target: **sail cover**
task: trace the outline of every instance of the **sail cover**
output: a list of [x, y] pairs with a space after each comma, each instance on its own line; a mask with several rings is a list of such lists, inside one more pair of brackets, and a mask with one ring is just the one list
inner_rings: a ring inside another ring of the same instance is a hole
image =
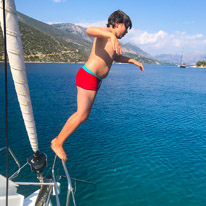
[[[18, 22], [18, 19], [16, 11], [15, 4], [14, 0], [5, 0], [6, 14], [6, 25], [7, 51], [12, 75], [17, 95], [25, 125], [28, 135], [31, 146], [34, 152], [38, 151], [38, 143], [36, 129], [33, 115], [33, 111], [31, 103], [30, 95], [25, 67], [23, 51], [21, 39]], [[2, 31], [4, 31], [3, 10], [3, 0], [0, 0], [0, 19]]]

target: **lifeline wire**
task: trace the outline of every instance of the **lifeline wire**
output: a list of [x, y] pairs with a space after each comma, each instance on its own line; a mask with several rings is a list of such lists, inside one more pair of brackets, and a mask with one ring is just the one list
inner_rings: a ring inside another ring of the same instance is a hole
[[8, 188], [9, 184], [8, 180], [9, 176], [9, 161], [8, 157], [9, 153], [8, 148], [8, 90], [7, 73], [7, 51], [6, 46], [7, 48], [6, 35], [6, 21], [5, 4], [5, 0], [3, 0], [3, 12], [4, 30], [4, 55], [5, 73], [5, 132], [6, 150], [6, 206], [8, 206]]

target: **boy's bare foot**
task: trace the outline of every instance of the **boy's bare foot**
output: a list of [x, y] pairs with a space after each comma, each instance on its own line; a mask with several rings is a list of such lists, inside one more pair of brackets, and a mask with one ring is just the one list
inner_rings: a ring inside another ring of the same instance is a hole
[[67, 157], [63, 147], [63, 145], [57, 143], [57, 138], [54, 138], [51, 143], [51, 148], [59, 158], [63, 160], [65, 163], [67, 161]]

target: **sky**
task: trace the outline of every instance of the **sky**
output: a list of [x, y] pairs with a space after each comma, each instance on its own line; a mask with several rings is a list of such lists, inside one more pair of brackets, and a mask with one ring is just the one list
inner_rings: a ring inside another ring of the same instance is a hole
[[205, 27], [206, 14], [205, 10], [206, 6], [206, 0], [123, 0], [70, 0], [15, 0], [16, 8], [19, 12], [23, 13], [33, 18], [46, 23], [71, 23], [86, 27], [93, 26], [105, 26], [109, 15], [114, 11], [119, 9], [125, 12], [131, 18], [133, 27], [128, 33], [120, 42], [125, 43], [132, 43], [152, 55], [165, 54], [181, 54], [183, 53], [187, 55], [206, 54], [206, 25]]

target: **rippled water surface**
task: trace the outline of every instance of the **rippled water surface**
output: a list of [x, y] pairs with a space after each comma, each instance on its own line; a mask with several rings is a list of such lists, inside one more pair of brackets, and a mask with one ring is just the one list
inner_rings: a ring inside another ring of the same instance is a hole
[[[206, 98], [206, 69], [196, 69], [192, 68], [182, 69], [175, 66], [155, 65], [145, 65], [145, 72], [141, 73], [138, 69], [131, 65], [113, 65], [109, 76], [104, 80], [99, 91], [88, 121], [82, 125], [66, 142], [65, 147], [68, 157], [67, 165], [71, 176], [75, 178], [95, 182], [97, 186], [78, 183], [75, 195], [77, 206], [206, 206], [206, 108], [205, 104]], [[48, 167], [51, 167], [54, 155], [50, 148], [50, 142], [58, 133], [67, 119], [76, 110], [76, 98], [75, 75], [81, 65], [77, 64], [27, 64], [28, 78], [37, 130], [40, 150], [48, 155]], [[32, 153], [27, 136], [17, 101], [10, 73], [9, 76], [9, 145], [16, 155], [22, 165]], [[3, 65], [0, 65], [0, 146], [4, 146], [4, 131], [5, 127], [4, 120], [4, 78]], [[35, 174], [31, 173], [29, 168], [25, 168], [21, 176], [16, 180], [35, 180]], [[65, 204], [66, 192], [66, 184], [61, 180], [61, 205]], [[32, 186], [29, 190], [22, 186], [18, 191], [25, 195], [38, 188]], [[5, 154], [1, 152], [1, 173], [5, 173]], [[10, 174], [16, 169], [11, 159], [10, 164]], [[57, 166], [62, 175], [61, 161], [57, 161]]]

